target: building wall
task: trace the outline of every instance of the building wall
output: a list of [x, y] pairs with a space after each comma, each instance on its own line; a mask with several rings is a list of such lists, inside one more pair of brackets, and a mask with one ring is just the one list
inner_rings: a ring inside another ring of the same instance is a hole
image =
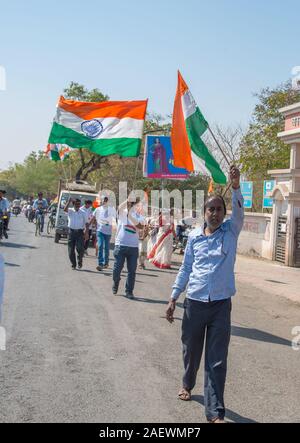
[[246, 212], [244, 222], [243, 228], [240, 234], [238, 242], [238, 253], [253, 256], [260, 257], [272, 260], [272, 247], [270, 239], [270, 232], [271, 220], [272, 214], [252, 213]]

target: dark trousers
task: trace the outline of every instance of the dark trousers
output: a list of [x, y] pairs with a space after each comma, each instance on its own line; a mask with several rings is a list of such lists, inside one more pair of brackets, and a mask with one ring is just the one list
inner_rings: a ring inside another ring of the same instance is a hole
[[228, 349], [230, 340], [231, 322], [231, 299], [205, 303], [203, 302], [191, 300], [187, 298], [184, 303], [184, 313], [182, 325], [182, 336], [184, 368], [183, 387], [191, 390], [195, 387], [197, 373], [199, 368], [205, 340], [205, 369], [204, 392], [205, 412], [208, 420], [218, 417], [223, 419], [225, 415], [224, 392], [227, 368], [227, 363]]
[[127, 261], [127, 266], [128, 274], [125, 289], [126, 293], [133, 293], [135, 283], [135, 279], [137, 266], [138, 256], [139, 254], [138, 247], [115, 246], [114, 253], [114, 259], [115, 257], [113, 272], [113, 278], [114, 284], [118, 287], [122, 270], [124, 266], [125, 260]]
[[84, 251], [88, 251], [87, 250], [89, 246], [90, 239], [91, 237], [92, 231], [90, 228], [89, 232], [89, 236], [87, 240], [84, 240]]
[[83, 256], [84, 252], [84, 234], [83, 230], [75, 230], [69, 229], [68, 244], [68, 252], [69, 256], [72, 266], [76, 267], [76, 264], [75, 247], [77, 252], [78, 264], [81, 265], [82, 263]]

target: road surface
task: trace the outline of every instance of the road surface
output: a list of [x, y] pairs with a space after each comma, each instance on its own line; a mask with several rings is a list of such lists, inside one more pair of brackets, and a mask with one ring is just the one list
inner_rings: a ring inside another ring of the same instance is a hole
[[[33, 225], [20, 216], [11, 220], [9, 240], [0, 245], [6, 264], [5, 302], [3, 312], [3, 322], [7, 335], [6, 351], [0, 351], [0, 422], [193, 422], [205, 422], [203, 403], [203, 364], [191, 402], [183, 402], [177, 399], [177, 392], [181, 386], [182, 368], [180, 335], [183, 295], [176, 311], [176, 322], [171, 326], [164, 318], [167, 302], [178, 267], [178, 262], [171, 271], [159, 270], [152, 267], [137, 273], [136, 300], [129, 300], [124, 297], [124, 276], [121, 282], [118, 296], [112, 296], [111, 260], [109, 269], [101, 273], [95, 270], [97, 264], [92, 249], [81, 271], [72, 271], [68, 260], [66, 242], [55, 244], [52, 237], [46, 236], [35, 238]], [[281, 279], [287, 274], [286, 268], [278, 266], [283, 277], [279, 279], [270, 278], [278, 269], [273, 265], [239, 257], [237, 269], [237, 292], [233, 304], [232, 338], [230, 347], [228, 375], [225, 394], [228, 422], [300, 422], [300, 352], [291, 348], [292, 328], [300, 324], [300, 305], [277, 294], [275, 288], [290, 286]], [[294, 281], [300, 278], [300, 272], [293, 274]]]

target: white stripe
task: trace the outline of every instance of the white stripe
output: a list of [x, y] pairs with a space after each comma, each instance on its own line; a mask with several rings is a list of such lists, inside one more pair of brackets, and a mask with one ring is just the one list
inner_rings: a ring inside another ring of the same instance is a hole
[[190, 116], [196, 112], [197, 105], [192, 95], [188, 89], [183, 95], [181, 98], [182, 108], [185, 120]]
[[[98, 136], [94, 139], [119, 138], [125, 137], [128, 138], [142, 138], [143, 129], [144, 121], [142, 120], [130, 118], [124, 118], [120, 119], [113, 117], [109, 117], [105, 118], [101, 117], [96, 119], [96, 120], [100, 121], [103, 127], [103, 132]], [[56, 115], [54, 121], [59, 124], [75, 131], [83, 135], [87, 135], [81, 130], [81, 125], [85, 120], [81, 118], [70, 112], [68, 112], [58, 107]]]
[[193, 163], [194, 169], [194, 171], [201, 172], [202, 174], [207, 175], [210, 177], [212, 176], [210, 171], [207, 168], [204, 161], [199, 157], [191, 150], [191, 155]]

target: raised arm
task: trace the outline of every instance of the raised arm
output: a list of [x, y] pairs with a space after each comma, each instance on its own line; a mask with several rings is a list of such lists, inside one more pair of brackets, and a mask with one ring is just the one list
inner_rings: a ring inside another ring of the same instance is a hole
[[64, 208], [64, 212], [68, 213], [69, 207], [72, 201], [72, 200], [70, 197], [68, 201], [67, 202], [67, 203]]

